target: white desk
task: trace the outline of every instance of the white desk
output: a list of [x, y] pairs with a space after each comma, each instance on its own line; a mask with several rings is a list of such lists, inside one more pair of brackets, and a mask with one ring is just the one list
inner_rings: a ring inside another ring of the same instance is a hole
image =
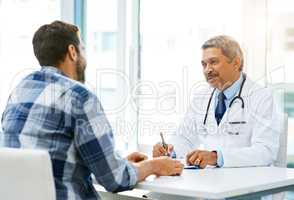
[[149, 177], [146, 181], [139, 183], [135, 188], [146, 190], [153, 192], [162, 193], [173, 195], [202, 198], [211, 199], [225, 199], [223, 198], [236, 199], [240, 198], [243, 199], [253, 199], [260, 196], [283, 191], [294, 191], [294, 169], [270, 167], [254, 167], [250, 168], [215, 168], [200, 170], [184, 170], [182, 176], [168, 177], [161, 177], [157, 178], [153, 177]]

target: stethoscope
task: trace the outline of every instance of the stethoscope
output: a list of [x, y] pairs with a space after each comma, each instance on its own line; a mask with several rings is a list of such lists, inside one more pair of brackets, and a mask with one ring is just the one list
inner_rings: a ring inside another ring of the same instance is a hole
[[[233, 104], [236, 100], [240, 100], [241, 102], [241, 107], [243, 110], [244, 112], [244, 101], [242, 97], [241, 96], [243, 87], [246, 80], [246, 75], [247, 74], [243, 73], [243, 81], [242, 81], [240, 89], [238, 95], [234, 97], [231, 101], [229, 105], [229, 110]], [[208, 103], [206, 110], [205, 119], [204, 117], [203, 125], [207, 125], [206, 124], [207, 119], [210, 106], [212, 99], [213, 96], [216, 89], [216, 87], [212, 92], [209, 100]], [[241, 122], [231, 122], [234, 123], [247, 123], [243, 121]]]

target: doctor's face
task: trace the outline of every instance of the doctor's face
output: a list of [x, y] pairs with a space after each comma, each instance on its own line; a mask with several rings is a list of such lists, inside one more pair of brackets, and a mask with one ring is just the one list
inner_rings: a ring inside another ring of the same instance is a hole
[[232, 61], [224, 55], [222, 53], [221, 49], [212, 47], [213, 48], [208, 48], [203, 50], [202, 59], [201, 64], [202, 62], [203, 70], [204, 74], [208, 83], [214, 88], [216, 88], [223, 91], [239, 78], [240, 74], [239, 67], [240, 69], [240, 67], [236, 61], [236, 57]]

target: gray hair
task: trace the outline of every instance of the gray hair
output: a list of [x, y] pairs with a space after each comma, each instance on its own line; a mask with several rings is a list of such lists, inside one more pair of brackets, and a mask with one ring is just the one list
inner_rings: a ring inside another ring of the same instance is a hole
[[242, 50], [241, 50], [240, 46], [237, 41], [230, 37], [225, 35], [221, 35], [212, 38], [206, 41], [202, 46], [202, 50], [204, 50], [208, 48], [217, 48], [221, 50], [223, 55], [229, 58], [230, 62], [237, 56], [239, 56], [240, 60], [240, 71], [242, 71], [244, 62]]

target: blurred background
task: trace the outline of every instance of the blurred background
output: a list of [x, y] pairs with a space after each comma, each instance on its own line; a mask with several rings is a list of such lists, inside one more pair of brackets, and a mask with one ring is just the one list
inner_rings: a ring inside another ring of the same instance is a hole
[[275, 96], [281, 109], [288, 114], [289, 119], [288, 128], [288, 167], [294, 167], [294, 34], [294, 0], [208, 0], [204, 1], [186, 0], [33, 0], [0, 0], [0, 113], [2, 113], [9, 94], [19, 80], [29, 73], [40, 68], [32, 50], [32, 36], [39, 26], [57, 20], [62, 20], [78, 25], [85, 45], [88, 63], [87, 74], [87, 86], [98, 95], [115, 131], [117, 149], [123, 151], [137, 149], [146, 149], [159, 140], [159, 130], [169, 134], [175, 130], [188, 105], [192, 88], [202, 87], [205, 83], [200, 62], [201, 56], [201, 46], [204, 41], [215, 35], [224, 34], [232, 36], [241, 44], [245, 58], [245, 71], [253, 80], [265, 85], [275, 88]]

